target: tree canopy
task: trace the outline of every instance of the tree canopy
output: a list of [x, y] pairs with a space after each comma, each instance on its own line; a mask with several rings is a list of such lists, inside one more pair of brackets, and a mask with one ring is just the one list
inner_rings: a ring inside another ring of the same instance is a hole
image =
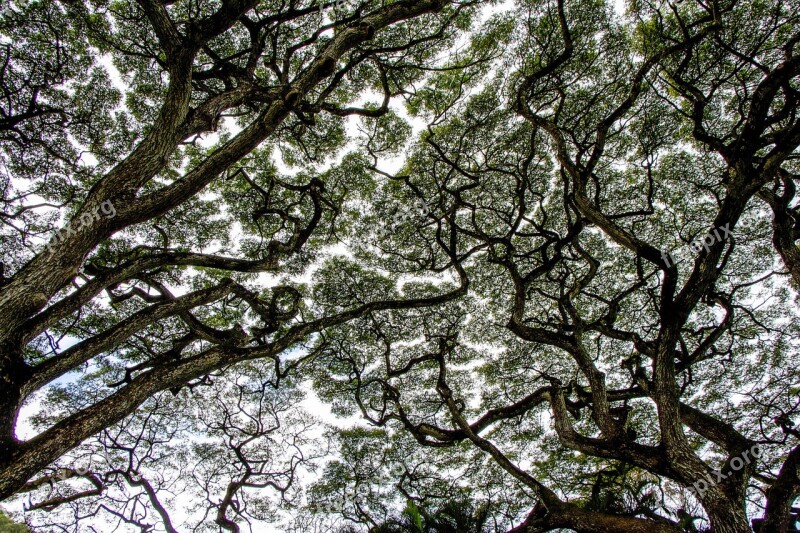
[[800, 508], [800, 356], [800, 196], [800, 2], [793, 0], [454, 0], [5, 0], [0, 18], [0, 185], [0, 499], [35, 531], [139, 531], [700, 532], [729, 533], [794, 531]]

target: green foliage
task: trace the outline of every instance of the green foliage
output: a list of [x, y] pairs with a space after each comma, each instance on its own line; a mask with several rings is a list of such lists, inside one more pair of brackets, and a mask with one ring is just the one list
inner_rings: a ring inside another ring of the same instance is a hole
[[26, 525], [13, 522], [6, 514], [0, 511], [0, 533], [29, 533], [30, 529]]
[[451, 500], [433, 509], [427, 511], [421, 508], [412, 500], [408, 500], [405, 508], [399, 517], [390, 519], [374, 528], [374, 533], [398, 533], [403, 532], [426, 533], [482, 533], [488, 530], [485, 528], [489, 509], [485, 506], [475, 506], [473, 502], [466, 500]]

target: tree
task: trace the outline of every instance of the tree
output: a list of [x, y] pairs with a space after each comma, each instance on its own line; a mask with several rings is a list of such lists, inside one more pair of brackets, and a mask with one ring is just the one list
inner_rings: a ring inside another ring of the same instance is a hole
[[[414, 2], [337, 4], [323, 16], [318, 5], [223, 2], [218, 6], [142, 1], [135, 3], [30, 5], [26, 17], [9, 10], [3, 28], [21, 35], [7, 46], [8, 57], [40, 57], [18, 51], [44, 41], [40, 61], [8, 60], [6, 167], [32, 181], [30, 200], [6, 187], [7, 277], [0, 288], [5, 447], [0, 472], [1, 495], [36, 494], [32, 509], [70, 509], [73, 522], [102, 511], [134, 526], [177, 530], [169, 511], [182, 497], [193, 499], [203, 522], [236, 532], [289, 508], [295, 531], [326, 531], [341, 523], [355, 529], [450, 528], [447, 517], [500, 531], [644, 532], [794, 530], [800, 480], [797, 290], [800, 286], [798, 179], [800, 72], [798, 2], [725, 0], [657, 1], [529, 0], [482, 12], [467, 4]], [[323, 432], [297, 403], [309, 387], [337, 416], [359, 416], [366, 425]], [[38, 197], [70, 214], [66, 233], [37, 253], [30, 249], [48, 222], [31, 203]], [[38, 436], [22, 443], [14, 438], [18, 409], [38, 389], [47, 390]], [[94, 65], [98, 51], [109, 56], [129, 87], [123, 109], [110, 81]], [[315, 164], [345, 145], [344, 117], [359, 116], [359, 132], [340, 161], [322, 170]], [[239, 131], [227, 130], [221, 116], [237, 117]], [[410, 123], [391, 101], [403, 96]], [[300, 488], [300, 470], [319, 475]], [[391, 170], [387, 161], [402, 153], [402, 168]], [[465, 502], [461, 515], [446, 506], [447, 501]], [[376, 89], [383, 103], [362, 103]], [[60, 10], [81, 25], [73, 33]], [[198, 137], [217, 128], [219, 140]], [[51, 381], [81, 369], [61, 385]]]
[[[53, 463], [88, 438], [100, 436], [103, 446], [130, 457], [126, 467], [108, 463], [106, 473], [71, 466], [58, 472], [71, 483], [81, 476], [88, 489], [66, 488], [66, 494], [31, 505], [45, 509], [104, 492], [112, 482], [139, 488], [168, 531], [172, 527], [152, 487], [137, 475], [137, 446], [157, 447], [164, 435], [147, 436], [176, 405], [164, 399], [211, 383], [210, 376], [236, 365], [271, 374], [246, 389], [243, 396], [285, 380], [297, 363], [284, 357], [326, 327], [382, 308], [427, 305], [458, 296], [458, 287], [424, 299], [378, 298], [347, 309], [331, 310], [308, 303], [309, 294], [289, 276], [305, 271], [327, 244], [337, 241], [355, 217], [349, 202], [369, 192], [369, 181], [349, 176], [352, 158], [325, 172], [315, 169], [344, 142], [343, 122], [349, 116], [379, 117], [388, 113], [388, 101], [416, 81], [469, 22], [471, 5], [437, 0], [417, 2], [296, 2], [245, 0], [163, 2], [146, 1], [4, 2], [2, 89], [3, 211], [3, 265], [0, 293], [0, 498], [54, 484]], [[35, 439], [19, 440], [17, 422], [23, 402], [49, 390]], [[302, 162], [302, 171], [283, 175], [274, 164], [278, 151], [286, 163]], [[146, 523], [142, 515], [104, 505], [125, 522]], [[223, 503], [216, 520], [222, 527], [233, 528]], [[230, 435], [226, 443], [236, 454], [245, 453]], [[209, 429], [227, 435], [227, 429], [209, 421]], [[242, 429], [260, 436], [265, 427]]]
[[[385, 438], [409, 446], [395, 431], [404, 430], [420, 445], [454, 450], [434, 452], [439, 461], [461, 464], [461, 484], [514, 512], [521, 496], [531, 502], [532, 511], [513, 531], [750, 531], [748, 513], [763, 532], [795, 530], [792, 504], [799, 495], [797, 430], [796, 295], [800, 273], [796, 265], [798, 118], [798, 6], [790, 2], [631, 2], [622, 17], [603, 2], [520, 2], [510, 16], [498, 18], [492, 38], [505, 41], [505, 52], [485, 74], [476, 69], [438, 74], [410, 103], [429, 123], [389, 192], [398, 204], [418, 198], [430, 207], [426, 216], [400, 229], [372, 262], [398, 274], [436, 273], [454, 256], [470, 281], [469, 296], [436, 309], [346, 324], [325, 333], [335, 344], [318, 370], [338, 380], [317, 379], [325, 399], [346, 402], [373, 424], [390, 429]], [[420, 462], [404, 489], [416, 498], [445, 497], [445, 472]], [[488, 481], [485, 468], [469, 473], [464, 442], [492, 458], [501, 471]], [[495, 496], [510, 482], [523, 493]]]

